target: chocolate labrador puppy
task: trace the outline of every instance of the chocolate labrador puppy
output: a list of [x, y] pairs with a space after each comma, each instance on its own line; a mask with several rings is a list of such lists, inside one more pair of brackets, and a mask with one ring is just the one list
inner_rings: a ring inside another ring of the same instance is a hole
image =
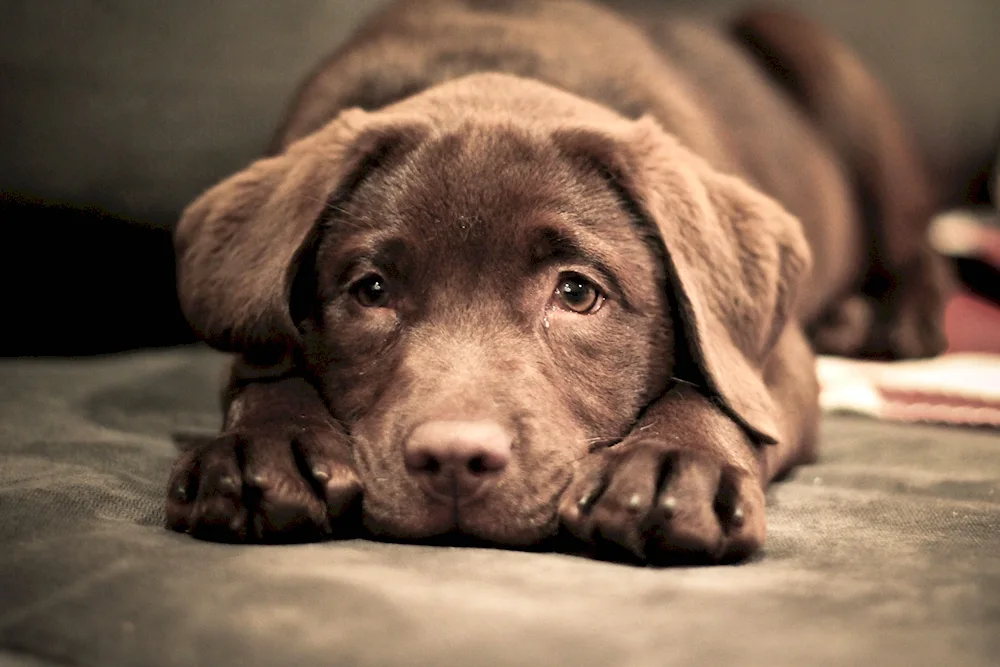
[[574, 0], [401, 0], [388, 6], [315, 71], [299, 92], [268, 156], [207, 191], [186, 210], [176, 232], [180, 297], [192, 326], [212, 345], [237, 354], [220, 437], [182, 453], [174, 468], [166, 505], [170, 528], [213, 540], [284, 541], [347, 533], [357, 519], [375, 537], [405, 540], [460, 535], [499, 545], [530, 546], [563, 529], [589, 546], [649, 562], [737, 560], [765, 542], [765, 485], [816, 454], [818, 408], [812, 349], [882, 357], [930, 355], [941, 350], [939, 272], [923, 233], [933, 206], [930, 185], [887, 95], [845, 47], [802, 18], [778, 12], [752, 12], [723, 30], [658, 15], [627, 16]]

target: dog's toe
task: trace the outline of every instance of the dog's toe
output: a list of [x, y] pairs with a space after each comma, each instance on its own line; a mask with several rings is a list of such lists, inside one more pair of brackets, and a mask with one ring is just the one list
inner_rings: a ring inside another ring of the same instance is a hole
[[214, 442], [207, 447], [185, 453], [176, 463], [171, 477], [166, 509], [168, 527], [181, 532], [188, 532], [203, 538], [224, 541], [239, 539], [245, 518], [241, 494], [242, 481], [238, 465], [227, 454], [225, 443]]
[[316, 432], [309, 431], [298, 434], [293, 443], [293, 449], [304, 477], [310, 481], [319, 496], [324, 499], [328, 513], [332, 516], [341, 516], [348, 512], [357, 502], [362, 492], [362, 484], [354, 467], [340, 441], [327, 438]]
[[670, 448], [659, 443], [636, 442], [622, 444], [595, 457], [568, 490], [562, 501], [560, 513], [563, 522], [570, 532], [599, 551], [628, 556], [655, 564], [728, 562], [743, 559], [762, 546], [765, 531], [763, 491], [759, 482], [747, 472], [718, 460], [699, 450]]
[[171, 478], [167, 501], [167, 526], [212, 541], [238, 541], [291, 542], [315, 540], [328, 535], [346, 533], [350, 510], [361, 491], [360, 483], [347, 457], [326, 447], [320, 435], [310, 433], [290, 435], [279, 430], [250, 430], [223, 434], [206, 445], [186, 451], [177, 461]]
[[764, 496], [760, 482], [738, 468], [725, 464], [694, 450], [682, 450], [669, 453], [663, 463], [657, 506], [647, 518], [646, 556], [652, 562], [691, 561], [717, 562], [739, 560], [751, 554], [761, 546], [765, 537]]

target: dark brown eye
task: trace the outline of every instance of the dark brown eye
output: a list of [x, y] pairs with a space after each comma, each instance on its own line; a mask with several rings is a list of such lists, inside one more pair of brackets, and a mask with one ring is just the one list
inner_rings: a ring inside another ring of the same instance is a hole
[[561, 276], [556, 291], [556, 296], [561, 307], [576, 313], [584, 314], [596, 312], [604, 301], [603, 295], [595, 285], [584, 277], [577, 274], [566, 274]]
[[371, 274], [362, 278], [353, 284], [350, 291], [359, 304], [365, 307], [387, 307], [389, 300], [389, 294], [385, 279], [381, 276], [377, 274]]

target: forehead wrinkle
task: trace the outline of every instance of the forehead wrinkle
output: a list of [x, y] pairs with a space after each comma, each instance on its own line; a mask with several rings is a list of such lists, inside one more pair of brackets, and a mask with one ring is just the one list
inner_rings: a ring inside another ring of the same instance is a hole
[[423, 145], [408, 156], [409, 174], [398, 170], [393, 180], [397, 181], [408, 205], [426, 213], [449, 213], [458, 218], [474, 218], [478, 212], [491, 209], [510, 214], [514, 209], [539, 208], [551, 205], [556, 198], [555, 194], [568, 178], [555, 156], [553, 147], [533, 136], [525, 129], [509, 123], [478, 123], [470, 120], [459, 127]]
[[419, 146], [393, 166], [377, 170], [358, 189], [341, 212], [337, 242], [329, 245], [339, 260], [350, 254], [372, 256], [392, 238], [405, 240], [407, 258], [419, 274], [425, 262], [437, 267], [431, 274], [444, 278], [488, 279], [533, 261], [540, 230], [550, 229], [565, 241], [564, 254], [595, 268], [618, 288], [626, 302], [640, 306], [657, 277], [656, 260], [630, 223], [629, 215], [603, 178], [584, 172], [551, 150], [549, 146], [511, 128], [494, 127], [488, 134], [482, 126], [467, 134], [449, 133]]
[[[542, 220], [533, 230], [534, 238], [530, 246], [531, 260], [535, 265], [550, 264], [574, 260], [591, 267], [603, 276], [619, 293], [628, 308], [637, 305], [642, 301], [641, 296], [649, 291], [649, 275], [641, 256], [648, 254], [646, 247], [628, 228], [625, 220], [608, 221], [597, 224], [579, 217], [563, 215], [571, 220]], [[620, 221], [619, 229], [609, 239], [608, 228]], [[540, 242], [542, 254], [538, 255]]]
[[319, 252], [323, 259], [320, 270], [320, 276], [324, 282], [342, 283], [352, 270], [359, 265], [370, 264], [374, 266], [384, 266], [390, 259], [394, 263], [400, 253], [390, 251], [404, 244], [398, 229], [390, 224], [381, 229], [371, 225], [341, 227], [334, 223], [325, 230]]

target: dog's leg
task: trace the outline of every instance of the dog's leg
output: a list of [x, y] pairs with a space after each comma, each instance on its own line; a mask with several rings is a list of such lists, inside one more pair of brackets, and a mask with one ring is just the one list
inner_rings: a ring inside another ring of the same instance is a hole
[[818, 420], [817, 400], [818, 390], [807, 342], [797, 326], [788, 326], [763, 373], [780, 414], [776, 416], [783, 438], [775, 445], [756, 445], [711, 399], [692, 386], [680, 382], [649, 407], [629, 435], [611, 447], [592, 453], [582, 463], [561, 501], [560, 517], [570, 532], [593, 547], [617, 555], [629, 552], [640, 560], [657, 563], [680, 562], [732, 562], [749, 556], [763, 544], [766, 534], [764, 489], [770, 481], [795, 465], [813, 460]]
[[748, 12], [734, 24], [734, 33], [799, 103], [833, 147], [854, 180], [864, 211], [870, 255], [862, 273], [862, 283], [828, 308], [810, 328], [811, 337], [819, 352], [886, 358], [924, 357], [944, 350], [943, 313], [946, 291], [951, 285], [946, 262], [933, 251], [926, 231], [938, 204], [931, 179], [916, 146], [889, 95], [848, 48], [811, 21], [786, 10], [759, 9]]
[[333, 418], [313, 386], [304, 378], [294, 375], [245, 382], [235, 370], [226, 392], [225, 422], [221, 433], [214, 440], [188, 448], [176, 461], [170, 479], [166, 509], [168, 527], [208, 539], [224, 541], [299, 541], [346, 534], [354, 528], [361, 485], [353, 466], [348, 436]]

